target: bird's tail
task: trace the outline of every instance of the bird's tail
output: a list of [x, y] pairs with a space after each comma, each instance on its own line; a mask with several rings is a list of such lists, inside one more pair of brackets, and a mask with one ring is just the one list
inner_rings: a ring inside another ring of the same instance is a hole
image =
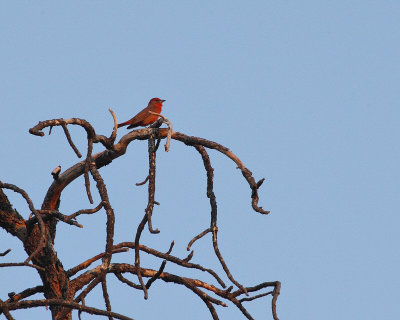
[[118, 128], [123, 127], [121, 126], [125, 126], [131, 123], [130, 122], [128, 119], [128, 121], [118, 124]]

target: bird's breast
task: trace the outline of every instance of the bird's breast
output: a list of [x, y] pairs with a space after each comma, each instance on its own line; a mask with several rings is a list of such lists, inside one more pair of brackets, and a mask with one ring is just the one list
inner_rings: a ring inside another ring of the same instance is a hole
[[162, 107], [162, 105], [153, 105], [150, 107], [150, 111], [157, 113], [161, 113]]

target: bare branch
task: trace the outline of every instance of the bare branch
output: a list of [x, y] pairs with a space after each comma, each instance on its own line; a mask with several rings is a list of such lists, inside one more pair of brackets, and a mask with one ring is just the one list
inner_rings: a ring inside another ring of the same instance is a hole
[[9, 310], [6, 303], [4, 303], [1, 299], [0, 301], [0, 314], [3, 313], [4, 313], [5, 316], [7, 320], [14, 320], [14, 319], [10, 313], [9, 314]]
[[143, 290], [142, 286], [140, 285], [138, 285], [132, 282], [121, 275], [121, 273], [116, 273], [118, 272], [114, 273], [117, 278], [122, 282], [128, 285], [133, 288], [141, 290]]
[[148, 295], [147, 288], [144, 283], [141, 272], [140, 267], [140, 254], [139, 252], [140, 248], [139, 241], [140, 237], [145, 225], [148, 220], [148, 216], [149, 215], [145, 214], [138, 227], [137, 230], [135, 237], [134, 250], [135, 248], [135, 265], [138, 278], [140, 284], [144, 293], [144, 298], [148, 300]]
[[113, 131], [109, 138], [109, 139], [112, 143], [113, 144], [116, 138], [117, 133], [118, 123], [116, 116], [114, 112], [110, 107], [109, 109], [108, 109], [111, 114], [113, 118], [114, 124]]
[[[165, 147], [165, 151], [168, 152], [169, 150], [170, 145], [171, 137], [173, 130], [171, 121], [167, 119], [164, 115], [150, 111], [148, 112], [151, 114], [157, 115], [163, 119], [163, 123], [166, 123], [168, 127], [168, 130], [167, 139], [166, 143], [164, 147]], [[158, 148], [158, 144], [156, 148], [157, 150]], [[160, 141], [159, 139], [158, 141]], [[159, 142], [158, 143], [159, 145]]]
[[[198, 264], [188, 263], [187, 261], [183, 260], [171, 255], [160, 252], [154, 249], [149, 248], [143, 245], [139, 245], [139, 249], [147, 253], [166, 260], [181, 266], [183, 267], [197, 269], [208, 273], [214, 277], [220, 285], [224, 288], [226, 287], [225, 283], [221, 280], [217, 273], [210, 269], [202, 267], [202, 266]], [[115, 248], [127, 247], [131, 248], [135, 248], [135, 243], [131, 242], [123, 242], [116, 245]]]
[[[81, 158], [82, 156], [81, 154], [75, 145], [72, 140], [66, 124], [65, 122], [61, 122], [61, 124], [60, 124], [62, 127], [66, 136], [67, 140], [72, 148], [76, 154], [78, 158]], [[49, 133], [50, 135], [50, 132]]]
[[85, 163], [85, 168], [84, 175], [86, 192], [90, 203], [92, 204], [94, 203], [93, 200], [90, 189], [89, 169], [91, 165], [91, 160], [93, 145], [93, 139], [90, 137], [88, 137], [88, 146], [87, 155]]
[[198, 240], [204, 236], [208, 233], [212, 232], [211, 231], [211, 228], [208, 228], [206, 229], [202, 232], [194, 237], [188, 244], [187, 247], [187, 251], [189, 251], [194, 242]]
[[41, 267], [36, 265], [23, 262], [24, 263], [0, 263], [0, 267], [15, 267], [24, 266], [29, 267], [42, 271], [44, 271], [44, 268]]
[[82, 126], [88, 133], [89, 136], [95, 136], [95, 132], [93, 128], [89, 122], [83, 119], [75, 118], [68, 119], [64, 119], [60, 118], [62, 119], [55, 119], [51, 120], [41, 121], [35, 126], [30, 129], [29, 130], [30, 133], [37, 136], [44, 136], [44, 134], [42, 130], [47, 127], [58, 126], [62, 126], [62, 127], [69, 124]]
[[6, 308], [9, 310], [25, 309], [43, 306], [63, 306], [74, 309], [79, 310], [91, 314], [112, 317], [123, 320], [133, 320], [133, 319], [120, 314], [114, 312], [106, 311], [95, 308], [82, 305], [78, 303], [61, 299], [43, 299], [41, 300], [26, 300], [18, 302], [6, 303], [2, 303], [2, 309]]
[[28, 288], [17, 294], [14, 292], [7, 294], [9, 295], [9, 299], [5, 302], [16, 302], [40, 292], [44, 292], [44, 288], [41, 284], [40, 286], [32, 287], [33, 288]]
[[34, 207], [32, 200], [31, 200], [26, 192], [22, 189], [14, 185], [6, 183], [0, 182], [0, 188], [10, 189], [11, 190], [15, 192], [20, 194], [25, 200], [27, 203], [29, 208], [34, 214], [38, 220], [39, 224], [40, 231], [41, 233], [40, 240], [36, 248], [24, 262], [25, 263], [27, 264], [42, 248], [44, 244], [45, 238], [45, 228], [44, 223], [40, 215]]
[[276, 280], [276, 285], [274, 291], [273, 290], [272, 308], [272, 312], [274, 320], [279, 320], [279, 319], [277, 315], [276, 308], [276, 304], [278, 297], [280, 294], [281, 282], [277, 281]]
[[[107, 288], [106, 277], [105, 273], [102, 282], [102, 288], [103, 296], [105, 303], [107, 311], [111, 312], [111, 305]], [[113, 320], [113, 318], [110, 314], [109, 316], [109, 320]]]
[[[73, 220], [69, 219], [69, 217], [63, 214], [57, 210], [38, 210], [36, 211], [40, 214], [45, 215], [42, 217], [43, 221], [47, 221], [55, 218], [67, 224], [75, 226], [81, 228], [83, 228], [83, 226], [77, 222]], [[27, 226], [32, 226], [39, 220], [34, 216], [27, 221]]]
[[[280, 282], [263, 283], [253, 287], [245, 287], [234, 279], [218, 247], [217, 203], [213, 188], [214, 172], [206, 148], [217, 150], [235, 162], [250, 187], [252, 208], [257, 212], [264, 214], [270, 213], [258, 206], [258, 191], [265, 179], [256, 182], [250, 170], [245, 167], [239, 158], [227, 148], [215, 142], [174, 132], [170, 121], [162, 115], [156, 114], [161, 118], [148, 128], [134, 130], [125, 135], [115, 144], [117, 129], [117, 120], [113, 111], [109, 109], [114, 121], [114, 128], [109, 138], [102, 135], [97, 135], [90, 123], [82, 119], [55, 119], [41, 122], [30, 130], [32, 134], [43, 136], [42, 130], [46, 127], [61, 126], [71, 147], [76, 150], [66, 125], [79, 125], [86, 131], [88, 144], [86, 159], [76, 164], [62, 173], [58, 172], [45, 197], [40, 211], [30, 207], [35, 216], [24, 224], [30, 230], [35, 229], [35, 237], [28, 236], [31, 245], [39, 243], [40, 247], [33, 247], [30, 259], [42, 248], [44, 240], [46, 247], [30, 267], [37, 266], [44, 284], [46, 300], [32, 300], [29, 306], [50, 305], [54, 319], [61, 320], [69, 317], [73, 309], [78, 309], [78, 318], [82, 312], [94, 311], [111, 319], [115, 318], [122, 319], [112, 312], [106, 277], [107, 273], [113, 273], [118, 280], [131, 287], [143, 291], [146, 300], [148, 296], [148, 290], [156, 279], [184, 286], [196, 294], [206, 305], [213, 319], [219, 319], [214, 305], [226, 306], [226, 300], [231, 302], [249, 319], [253, 319], [241, 303], [272, 295], [272, 311], [274, 319], [278, 319], [276, 315], [276, 301], [280, 291]], [[233, 286], [227, 288], [217, 273], [200, 265], [188, 262], [193, 258], [193, 251], [185, 258], [177, 258], [171, 254], [173, 242], [167, 252], [163, 253], [140, 244], [141, 235], [147, 223], [150, 233], [159, 233], [158, 229], [153, 230], [152, 217], [155, 201], [156, 152], [162, 138], [167, 138], [165, 149], [169, 150], [170, 140], [175, 139], [195, 148], [201, 155], [207, 176], [207, 196], [210, 202], [210, 226], [191, 240], [187, 247], [188, 252], [194, 242], [211, 232], [214, 251], [227, 277], [239, 288], [232, 292]], [[124, 242], [114, 246], [114, 214], [103, 179], [100, 174], [99, 169], [125, 153], [129, 144], [137, 140], [148, 140], [149, 166], [149, 174], [145, 181], [136, 185], [148, 183], [148, 200], [144, 215], [136, 230], [135, 242]], [[82, 214], [92, 214], [104, 207], [107, 217], [105, 251], [81, 263], [68, 271], [64, 270], [53, 247], [58, 220], [77, 226], [81, 226], [73, 219]], [[81, 175], [85, 177], [85, 186], [89, 201], [93, 202], [90, 186], [89, 171], [94, 180], [101, 199], [100, 203], [96, 208], [81, 210], [67, 216], [58, 211], [61, 195], [65, 187]], [[211, 274], [218, 283], [217, 286], [198, 279], [179, 276], [164, 271], [167, 261], [185, 268], [195, 269]], [[85, 306], [85, 297], [101, 282], [106, 311]], [[119, 252], [126, 252], [130, 248], [135, 249], [135, 264], [111, 263], [112, 255]], [[141, 251], [163, 260], [157, 271], [141, 266], [140, 261]], [[0, 307], [8, 312], [16, 302], [19, 308], [23, 308], [22, 302], [9, 300]], [[101, 142], [107, 150], [93, 155], [93, 144]], [[137, 276], [140, 284], [136, 284], [124, 277], [124, 272]], [[101, 259], [102, 264], [88, 269], [92, 264]], [[161, 123], [167, 123], [169, 129], [160, 129]], [[47, 275], [48, 271], [53, 271], [54, 282]], [[0, 216], [2, 212], [2, 196], [0, 192]], [[252, 297], [242, 298], [241, 296], [253, 292]], [[273, 291], [263, 292], [267, 287], [274, 287]], [[46, 291], [49, 286], [54, 291], [50, 294]], [[79, 270], [83, 273], [71, 279]], [[35, 241], [39, 234], [41, 241]], [[148, 278], [146, 285], [143, 278]], [[210, 296], [210, 292], [218, 298]]]
[[2, 253], [0, 253], [0, 256], [4, 256], [8, 254], [10, 251], [11, 253], [11, 249], [8, 249]]
[[144, 292], [144, 298], [147, 299], [148, 295], [147, 287], [144, 283], [142, 278], [140, 264], [140, 256], [139, 243], [140, 237], [146, 223], [148, 223], [148, 228], [151, 233], [159, 233], [159, 229], [153, 230], [152, 225], [151, 218], [154, 206], [155, 183], [156, 161], [156, 156], [154, 140], [155, 138], [155, 129], [153, 129], [148, 141], [149, 165], [149, 172], [148, 176], [149, 180], [148, 189], [148, 203], [147, 207], [145, 211], [146, 213], [138, 227], [135, 238], [135, 264], [137, 272], [138, 280], [141, 285]]
[[109, 138], [108, 138], [103, 135], [96, 135], [95, 139], [94, 140], [95, 143], [99, 142], [108, 150], [112, 150], [116, 138], [117, 132], [118, 124], [116, 116], [114, 112], [110, 107], [109, 109], [108, 109], [113, 118], [113, 130]]
[[[85, 269], [89, 267], [92, 263], [104, 257], [105, 255], [105, 253], [101, 253], [83, 262], [75, 267], [70, 269], [66, 271], [66, 274], [70, 277], [74, 275], [80, 271]], [[115, 248], [112, 250], [112, 254], [124, 252], [126, 252], [129, 250], [126, 248]]]
[[235, 305], [243, 314], [246, 318], [250, 320], [254, 320], [254, 319], [249, 313], [246, 309], [246, 308], [243, 307], [242, 303], [235, 299], [230, 300], [235, 304]]
[[145, 179], [144, 181], [137, 183], [134, 185], [139, 186], [144, 185], [149, 179], [149, 174]]
[[256, 295], [252, 297], [248, 297], [240, 299], [239, 302], [245, 302], [252, 301], [265, 296], [269, 295], [273, 293], [273, 291], [269, 291], [271, 292], [268, 292]]
[[215, 195], [213, 189], [213, 181], [214, 175], [213, 173], [214, 169], [212, 168], [210, 160], [208, 154], [205, 150], [203, 146], [197, 145], [195, 147], [196, 149], [200, 154], [202, 158], [204, 166], [206, 170], [207, 176], [207, 196], [210, 200], [211, 212], [211, 219], [210, 226], [211, 230], [212, 228], [217, 226], [217, 204]]
[[115, 217], [114, 212], [109, 201], [108, 193], [104, 182], [101, 176], [94, 163], [90, 165], [90, 170], [93, 177], [97, 184], [97, 187], [107, 216], [106, 231], [107, 236], [106, 237], [106, 243], [105, 254], [103, 262], [106, 269], [110, 263], [112, 255], [113, 240], [114, 234], [114, 229]]
[[[74, 299], [75, 302], [79, 302], [84, 300], [87, 295], [88, 294], [102, 281], [102, 277], [104, 270], [104, 269], [98, 267], [95, 269], [99, 269], [100, 272], [95, 275], [94, 274], [90, 276], [91, 281], [87, 287]], [[78, 289], [80, 289], [76, 286], [75, 285], [75, 290]]]
[[148, 290], [149, 289], [153, 282], [157, 280], [157, 279], [164, 270], [167, 261], [165, 260], [163, 260], [159, 269], [155, 275], [148, 280], [145, 286]]
[[212, 234], [213, 236], [212, 241], [215, 253], [219, 260], [227, 276], [238, 288], [242, 289], [245, 294], [248, 295], [246, 288], [245, 288], [238, 282], [234, 279], [229, 270], [219, 250], [218, 245], [217, 235], [218, 229], [217, 227], [213, 227], [212, 230]]
[[51, 176], [52, 174], [54, 180], [57, 180], [59, 175], [61, 171], [61, 167], [60, 165], [56, 167], [51, 173]]
[[[151, 278], [150, 278], [146, 284], [146, 288], [149, 289], [151, 285], [159, 276], [163, 271], [166, 265], [167, 260], [163, 260], [161, 265], [159, 269], [155, 275]], [[174, 245], [174, 242], [172, 242], [169, 249], [166, 254], [170, 254]]]
[[66, 217], [66, 221], [73, 219], [82, 214], [92, 214], [98, 212], [102, 207], [103, 209], [103, 202], [100, 202], [95, 208], [91, 209], [83, 209], [76, 212]]
[[1, 227], [12, 235], [16, 237], [23, 242], [25, 241], [27, 233], [26, 227], [25, 220], [17, 211], [13, 209], [11, 204], [8, 198], [4, 192], [2, 188], [0, 188], [0, 227]]
[[[155, 184], [156, 166], [156, 162], [155, 139], [155, 131], [151, 136], [148, 141], [149, 164], [149, 173], [148, 178], [149, 176], [148, 193], [148, 203], [147, 207], [145, 211], [147, 215], [147, 220], [149, 231], [154, 234], [161, 232], [157, 229], [153, 230], [152, 223], [152, 216], [154, 205], [155, 199], [154, 201], [155, 195]], [[137, 243], [139, 241], [134, 241]]]
[[[178, 132], [174, 132], [171, 134], [171, 138], [192, 146], [197, 145], [201, 145], [207, 148], [214, 149], [224, 154], [234, 161], [241, 170], [243, 175], [248, 182], [252, 190], [252, 206], [255, 211], [265, 214], [270, 213], [257, 206], [258, 200], [257, 185], [251, 173], [235, 155], [227, 148], [215, 142], [201, 138], [188, 136]], [[130, 143], [135, 140], [147, 140], [153, 132], [151, 128], [143, 129], [134, 130], [123, 136], [117, 144], [113, 146], [113, 151], [106, 150], [95, 155], [93, 155], [93, 160], [96, 164], [96, 168], [100, 168], [110, 163], [115, 159], [125, 154], [127, 148]], [[62, 173], [57, 181], [54, 181], [47, 192], [44, 203], [45, 206], [54, 205], [58, 200], [62, 191], [68, 184], [79, 176], [84, 173], [84, 162], [80, 162]], [[168, 129], [158, 129], [158, 137], [163, 138], [167, 137], [168, 133]], [[36, 135], [43, 135], [43, 132], [39, 132], [38, 128], [43, 127], [45, 122], [44, 122], [31, 129]]]

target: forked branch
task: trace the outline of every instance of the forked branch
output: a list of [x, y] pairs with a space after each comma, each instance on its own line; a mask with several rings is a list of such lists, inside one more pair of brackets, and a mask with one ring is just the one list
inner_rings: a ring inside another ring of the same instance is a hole
[[[247, 319], [254, 319], [242, 304], [268, 296], [272, 296], [271, 307], [274, 320], [278, 320], [276, 309], [276, 302], [280, 292], [281, 285], [279, 281], [261, 283], [255, 286], [249, 287], [240, 284], [232, 275], [218, 247], [217, 202], [214, 190], [214, 172], [207, 149], [214, 149], [231, 159], [241, 171], [251, 190], [251, 204], [254, 211], [264, 214], [270, 213], [258, 205], [259, 198], [258, 191], [265, 179], [256, 181], [240, 159], [227, 148], [215, 142], [173, 131], [171, 122], [159, 113], [160, 119], [149, 128], [134, 130], [125, 135], [116, 143], [117, 127], [117, 120], [113, 111], [109, 109], [113, 119], [113, 129], [109, 137], [98, 135], [88, 121], [76, 118], [68, 119], [57, 119], [42, 121], [28, 131], [34, 135], [43, 136], [43, 128], [61, 126], [69, 144], [77, 156], [81, 157], [68, 129], [70, 125], [80, 126], [86, 131], [87, 147], [86, 158], [63, 172], [60, 167], [53, 174], [54, 179], [47, 192], [40, 210], [35, 208], [32, 201], [26, 192], [14, 185], [0, 182], [0, 226], [23, 241], [29, 257], [22, 263], [8, 262], [0, 263], [0, 267], [28, 266], [39, 272], [43, 284], [23, 291], [18, 294], [11, 292], [7, 301], [0, 300], [0, 312], [8, 319], [13, 319], [11, 312], [15, 310], [44, 306], [50, 306], [54, 320], [62, 320], [70, 318], [72, 310], [79, 310], [78, 317], [83, 312], [105, 316], [111, 319], [131, 319], [112, 311], [109, 289], [110, 278], [106, 276], [111, 273], [122, 283], [135, 290], [141, 290], [147, 300], [149, 289], [154, 290], [152, 284], [159, 280], [184, 286], [203, 301], [213, 319], [219, 319], [215, 306], [227, 307], [229, 303], [236, 306]], [[171, 138], [193, 147], [200, 153], [205, 170], [207, 182], [206, 194], [210, 202], [210, 226], [190, 240], [187, 248], [188, 252], [194, 243], [211, 232], [213, 249], [224, 271], [223, 277], [210, 268], [200, 264], [190, 262], [194, 256], [194, 250], [185, 257], [179, 257], [171, 254], [174, 242], [171, 243], [167, 252], [162, 252], [144, 245], [140, 242], [142, 233], [146, 231], [146, 223], [151, 234], [161, 232], [152, 226], [152, 217], [155, 204], [160, 204], [155, 200], [156, 178], [156, 153], [162, 139], [166, 139], [165, 151], [169, 151]], [[114, 245], [114, 230], [115, 216], [100, 169], [126, 153], [128, 146], [139, 140], [148, 140], [149, 168], [147, 178], [140, 185], [148, 182], [148, 198], [144, 216], [137, 227], [134, 242], [124, 242]], [[75, 226], [82, 227], [77, 220], [82, 214], [94, 214], [104, 208], [106, 216], [106, 232], [104, 251], [82, 262], [68, 270], [64, 270], [62, 264], [58, 259], [54, 246], [57, 225], [59, 221]], [[85, 189], [90, 202], [94, 203], [90, 186], [90, 175], [96, 183], [96, 190], [101, 199], [100, 203], [94, 208], [80, 210], [68, 215], [61, 213], [59, 208], [62, 191], [81, 175], [85, 177]], [[33, 217], [26, 220], [13, 209], [2, 189], [8, 189], [18, 193], [24, 198]], [[165, 271], [173, 263], [179, 270], [192, 269], [209, 275], [213, 282], [208, 282], [192, 277], [187, 277]], [[85, 305], [85, 299], [97, 287], [101, 287], [106, 311]], [[143, 252], [161, 261], [155, 269], [142, 265], [140, 257]], [[126, 259], [132, 263], [112, 263], [114, 254], [126, 253], [130, 250], [134, 251], [134, 263], [131, 257]], [[105, 147], [104, 151], [93, 154], [94, 143], [100, 143]], [[30, 300], [25, 299], [37, 293], [43, 293], [46, 299]], [[138, 276], [138, 284], [128, 279], [128, 276]], [[222, 278], [226, 277], [231, 284], [228, 289]], [[164, 122], [168, 125], [167, 129], [159, 128]], [[10, 250], [6, 250], [1, 256], [5, 256]]]

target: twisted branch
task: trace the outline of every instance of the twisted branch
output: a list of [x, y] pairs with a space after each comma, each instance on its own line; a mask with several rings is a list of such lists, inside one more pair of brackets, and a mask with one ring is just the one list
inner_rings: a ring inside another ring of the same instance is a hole
[[[258, 205], [259, 198], [258, 191], [265, 179], [255, 181], [250, 170], [245, 167], [239, 158], [227, 148], [215, 142], [173, 131], [171, 122], [163, 116], [149, 128], [134, 130], [123, 136], [118, 143], [114, 144], [117, 132], [117, 120], [113, 111], [109, 109], [113, 119], [113, 130], [110, 136], [97, 135], [90, 123], [82, 119], [55, 119], [40, 122], [29, 131], [34, 135], [43, 136], [42, 130], [47, 127], [61, 126], [69, 144], [78, 157], [81, 156], [70, 135], [67, 125], [79, 125], [86, 131], [88, 144], [86, 158], [62, 173], [58, 170], [54, 175], [54, 180], [48, 190], [40, 210], [35, 209], [32, 202], [24, 191], [13, 185], [0, 183], [0, 225], [5, 227], [22, 240], [27, 237], [31, 244], [36, 244], [25, 263], [3, 263], [0, 267], [13, 266], [27, 266], [38, 270], [45, 285], [27, 289], [17, 295], [12, 293], [6, 302], [0, 301], [0, 310], [8, 319], [12, 319], [10, 310], [43, 306], [51, 306], [54, 319], [64, 319], [73, 309], [83, 312], [106, 316], [110, 319], [130, 319], [112, 311], [107, 285], [106, 274], [112, 273], [123, 283], [137, 290], [142, 290], [146, 300], [152, 284], [157, 280], [183, 285], [199, 297], [206, 305], [213, 319], [219, 319], [214, 305], [227, 307], [226, 301], [231, 301], [247, 319], [253, 319], [243, 304], [272, 294], [272, 312], [274, 320], [278, 320], [276, 312], [276, 302], [280, 292], [281, 282], [265, 282], [253, 287], [244, 287], [233, 278], [218, 248], [217, 203], [213, 188], [213, 170], [206, 148], [217, 150], [235, 162], [251, 189], [251, 203], [254, 210], [262, 214], [270, 213]], [[158, 233], [158, 229], [153, 230], [151, 219], [155, 202], [156, 152], [163, 138], [167, 139], [165, 150], [169, 150], [170, 140], [173, 139], [194, 147], [201, 155], [207, 176], [207, 196], [210, 202], [210, 227], [194, 237], [187, 246], [188, 252], [195, 241], [212, 232], [212, 242], [215, 253], [227, 277], [238, 289], [234, 291], [232, 285], [228, 288], [216, 272], [199, 264], [189, 262], [193, 256], [193, 250], [185, 259], [171, 255], [173, 245], [164, 253], [140, 244], [140, 238], [147, 222], [150, 233]], [[148, 182], [148, 201], [144, 216], [137, 228], [135, 242], [123, 242], [114, 246], [114, 229], [115, 217], [104, 181], [100, 174], [99, 169], [125, 153], [129, 144], [137, 140], [148, 140], [149, 164], [149, 175], [142, 184]], [[107, 217], [105, 247], [103, 252], [66, 271], [59, 262], [53, 244], [58, 220], [81, 228], [74, 219], [81, 214], [92, 214], [104, 208]], [[95, 182], [101, 201], [95, 208], [81, 210], [69, 215], [62, 214], [58, 209], [62, 190], [82, 174], [85, 179], [85, 189], [90, 202], [93, 203], [90, 185], [89, 172]], [[34, 217], [26, 221], [12, 210], [8, 200], [2, 192], [1, 188], [7, 188], [19, 193], [24, 197]], [[212, 276], [217, 285], [193, 278], [189, 278], [165, 272], [167, 261], [183, 268], [190, 268], [206, 272]], [[102, 310], [85, 306], [85, 297], [99, 284], [101, 284], [106, 310]], [[126, 251], [133, 248], [135, 252], [135, 265], [120, 263], [110, 263], [114, 254]], [[140, 255], [141, 251], [163, 260], [157, 270], [146, 268], [140, 265]], [[18, 230], [2, 220], [4, 216], [11, 217], [21, 225]], [[37, 292], [43, 292], [46, 298], [42, 300], [22, 300]], [[33, 228], [38, 228], [40, 241], [35, 243], [30, 233], [25, 231]], [[94, 143], [100, 143], [107, 149], [99, 153], [92, 155]], [[137, 275], [140, 284], [136, 284], [124, 277], [124, 273]], [[101, 264], [89, 270], [89, 266], [101, 259]], [[48, 276], [49, 272], [58, 279], [56, 284]], [[50, 263], [46, 262], [43, 268], [42, 263], [47, 256], [51, 258]], [[167, 123], [168, 129], [159, 129], [161, 123]], [[271, 286], [273, 291], [261, 292]], [[34, 258], [35, 265], [27, 263]], [[49, 296], [48, 287], [54, 290]], [[211, 297], [208, 291], [219, 298]], [[146, 285], [142, 278], [148, 278]], [[35, 258], [40, 250], [42, 255]], [[84, 272], [76, 277], [79, 271]]]

